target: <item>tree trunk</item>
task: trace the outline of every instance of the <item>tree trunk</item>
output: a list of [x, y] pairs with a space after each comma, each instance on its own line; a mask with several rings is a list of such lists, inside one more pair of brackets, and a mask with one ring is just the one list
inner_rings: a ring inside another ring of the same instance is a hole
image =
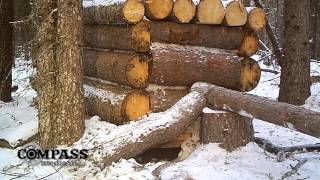
[[257, 62], [251, 59], [237, 56], [234, 54], [227, 53], [221, 50], [213, 50], [200, 48], [192, 48], [174, 45], [160, 44], [154, 44], [152, 50], [153, 60], [153, 67], [151, 81], [156, 84], [170, 86], [190, 86], [196, 82], [208, 82], [228, 88], [240, 91], [249, 91], [256, 87], [260, 78], [260, 68]]
[[197, 21], [201, 24], [221, 24], [223, 21], [225, 14], [225, 10], [221, 0], [200, 0], [200, 2], [198, 6], [197, 7], [197, 13], [196, 18], [197, 16]]
[[142, 90], [134, 90], [113, 84], [107, 83], [98, 79], [86, 78], [85, 81], [86, 85], [84, 86], [86, 101], [86, 105], [89, 115], [98, 115], [103, 119], [107, 121], [118, 125], [123, 124], [127, 122], [136, 120], [145, 115], [150, 111], [150, 99], [149, 95], [146, 91]]
[[86, 24], [134, 24], [139, 22], [143, 19], [145, 11], [143, 3], [142, 3], [138, 0], [127, 0], [127, 1], [110, 5], [104, 6], [95, 6], [85, 7], [83, 13], [83, 23]]
[[213, 48], [232, 50], [237, 50], [241, 54], [249, 57], [256, 53], [258, 49], [258, 41], [257, 37], [254, 33], [250, 33], [246, 32], [243, 28], [237, 27], [212, 26], [208, 25], [186, 24], [180, 24], [172, 22], [158, 21], [157, 22], [153, 21], [151, 24], [151, 40], [154, 42], [160, 42], [178, 44], [182, 45], [201, 46]]
[[239, 1], [223, 1], [223, 2], [225, 9], [225, 17], [224, 21], [226, 25], [231, 26], [242, 26], [246, 24], [248, 18], [248, 14], [246, 9], [244, 5]]
[[116, 52], [90, 49], [84, 48], [83, 63], [84, 75], [87, 76], [98, 78], [109, 81], [128, 86], [135, 88], [143, 88], [147, 87], [151, 75], [152, 65], [152, 58], [147, 54], [140, 54], [129, 52]]
[[147, 18], [148, 18], [151, 20], [159, 20], [164, 19], [169, 16], [172, 10], [173, 6], [173, 0], [144, 0], [144, 2], [146, 10], [145, 14]]
[[80, 39], [81, 35], [81, 19], [80, 15], [81, 9], [81, 1], [75, 0], [42, 0], [36, 2], [34, 11], [35, 25], [38, 29], [34, 40], [33, 49], [33, 58], [37, 64], [37, 81], [40, 142], [41, 147], [45, 149], [54, 147], [58, 145], [70, 145], [79, 139], [82, 135], [84, 131], [84, 123], [85, 113], [82, 84], [81, 59]]
[[256, 31], [260, 31], [264, 29], [266, 25], [266, 15], [263, 9], [262, 8], [254, 7], [247, 7], [246, 9], [248, 13], [248, 22], [247, 22], [249, 29]]
[[194, 18], [196, 11], [196, 6], [192, 0], [176, 0], [174, 3], [173, 8], [169, 17], [167, 18], [169, 19], [176, 22], [181, 23], [188, 23]]
[[310, 50], [310, 58], [312, 59], [316, 59], [315, 54], [316, 54], [315, 50], [316, 51], [315, 47], [316, 45], [316, 39], [317, 19], [317, 8], [318, 0], [310, 0], [310, 8], [309, 6], [310, 12], [310, 19], [309, 17], [310, 23], [309, 22], [310, 27], [309, 30]]
[[8, 102], [12, 100], [11, 96], [12, 86], [12, 67], [14, 62], [14, 58], [13, 51], [14, 53], [13, 38], [13, 26], [9, 23], [13, 21], [13, 1], [5, 0], [0, 0], [0, 101]]
[[206, 96], [208, 105], [215, 109], [221, 109], [234, 112], [244, 116], [257, 118], [272, 123], [280, 125], [287, 127], [290, 127], [302, 132], [316, 137], [320, 137], [320, 113], [305, 109], [302, 107], [280, 102], [276, 102], [265, 98], [253, 95], [238, 92], [217, 86], [204, 83], [195, 83], [191, 89], [193, 91], [197, 91], [208, 94]]
[[241, 116], [237, 114], [231, 112], [221, 111], [217, 111], [206, 108], [203, 113], [201, 124], [200, 133], [201, 142], [204, 144], [213, 143], [219, 143], [220, 147], [225, 149], [230, 152], [249, 143], [253, 141], [254, 135], [253, 130], [252, 119], [247, 117]]
[[316, 9], [317, 14], [316, 23], [317, 24], [316, 27], [316, 32], [315, 47], [315, 54], [316, 60], [317, 58], [320, 62], [320, 1], [318, 1], [317, 6], [317, 11]]
[[84, 27], [83, 40], [84, 47], [99, 48], [114, 50], [134, 51], [139, 52], [148, 52], [150, 49], [150, 25], [147, 21], [143, 21], [135, 25], [121, 25], [123, 26], [117, 25], [85, 25]]
[[284, 59], [281, 63], [281, 70], [282, 68], [280, 87], [279, 97], [279, 101], [297, 105], [301, 105], [305, 103], [305, 101], [310, 95], [310, 87], [311, 83], [310, 76], [310, 64], [309, 41], [309, 10], [310, 0], [299, 1], [297, 0], [285, 0], [285, 30], [284, 55]]

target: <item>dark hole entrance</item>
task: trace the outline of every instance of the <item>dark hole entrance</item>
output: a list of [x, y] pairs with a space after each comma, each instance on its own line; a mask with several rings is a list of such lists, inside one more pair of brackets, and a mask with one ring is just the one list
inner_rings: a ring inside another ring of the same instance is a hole
[[151, 162], [168, 161], [172, 161], [177, 158], [180, 151], [181, 151], [181, 147], [176, 147], [172, 148], [156, 148], [150, 149], [135, 157], [136, 161], [141, 164], [145, 164]]

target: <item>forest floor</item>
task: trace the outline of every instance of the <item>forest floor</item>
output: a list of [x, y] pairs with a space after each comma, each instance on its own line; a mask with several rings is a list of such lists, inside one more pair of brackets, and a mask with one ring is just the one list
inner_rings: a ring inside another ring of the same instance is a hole
[[[273, 154], [266, 152], [254, 143], [250, 144], [231, 153], [229, 153], [222, 149], [217, 144], [199, 145], [196, 149], [186, 160], [172, 164], [161, 171], [160, 176], [163, 179], [258, 179], [320, 179], [320, 152], [314, 152], [299, 154], [291, 154], [285, 158], [280, 158]], [[19, 148], [0, 148], [0, 179], [80, 179], [156, 179], [151, 172], [160, 165], [166, 162], [152, 162], [145, 164], [140, 164], [134, 159], [122, 160], [103, 169], [92, 162], [86, 162], [86, 165], [82, 167], [57, 167], [36, 165], [32, 166], [25, 161], [21, 160], [17, 157], [17, 152]], [[21, 141], [29, 139], [37, 133], [38, 127], [37, 111], [33, 100], [37, 93], [31, 87], [29, 77], [35, 73], [31, 66], [31, 62], [25, 61], [21, 59], [17, 59], [13, 74], [14, 84], [19, 86], [18, 90], [13, 93], [14, 102], [6, 103], [0, 102], [0, 140], [9, 146], [16, 147]], [[269, 140], [276, 145], [283, 146], [287, 146], [320, 143], [320, 139], [303, 134], [293, 130], [268, 123], [261, 120], [255, 119], [254, 124], [255, 136], [264, 138]], [[276, 100], [279, 90], [280, 74], [276, 74], [263, 71], [259, 86], [249, 93], [254, 94]], [[93, 117], [90, 119], [86, 120], [86, 135], [93, 133], [98, 135], [102, 138], [110, 135], [110, 132], [123, 128], [106, 122], [100, 121], [98, 117]], [[312, 95], [303, 107], [320, 112], [320, 83], [316, 83], [312, 85]], [[320, 75], [320, 63], [311, 63], [311, 75]], [[294, 166], [301, 161], [305, 162], [297, 171], [290, 174]], [[280, 69], [273, 67], [268, 67], [260, 63], [262, 69], [268, 69], [280, 71]], [[83, 147], [89, 145], [81, 143]]]

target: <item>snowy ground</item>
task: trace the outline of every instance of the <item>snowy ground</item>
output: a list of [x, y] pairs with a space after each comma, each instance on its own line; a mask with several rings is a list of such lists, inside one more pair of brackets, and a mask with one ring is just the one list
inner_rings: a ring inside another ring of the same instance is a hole
[[[294, 154], [283, 160], [279, 161], [277, 156], [265, 152], [254, 143], [250, 143], [245, 147], [231, 153], [226, 152], [215, 144], [201, 145], [193, 152], [189, 158], [181, 162], [173, 164], [162, 171], [160, 175], [162, 179], [282, 179], [285, 173], [291, 170], [291, 166], [295, 166], [300, 160], [306, 159], [307, 161], [296, 173], [287, 179], [320, 179], [320, 153], [315, 152], [302, 154]], [[134, 159], [122, 160], [102, 170], [91, 162], [87, 162], [86, 166], [78, 168], [70, 167], [58, 168], [60, 167], [31, 166], [17, 158], [17, 149], [12, 149], [0, 148], [0, 179], [22, 178], [23, 179], [77, 179], [86, 177], [88, 179], [157, 179], [151, 173], [155, 168], [165, 162], [151, 163], [144, 165], [137, 163]], [[25, 140], [37, 133], [37, 112], [33, 104], [33, 99], [36, 95], [35, 91], [31, 89], [29, 77], [33, 73], [30, 63], [18, 59], [13, 72], [15, 84], [19, 85], [19, 89], [14, 94], [14, 101], [9, 103], [0, 102], [0, 139], [5, 140], [12, 146], [18, 145], [21, 140]], [[313, 137], [259, 120], [254, 120], [254, 126], [257, 137], [263, 137], [280, 146], [288, 146], [306, 144], [320, 143], [320, 139]], [[274, 99], [278, 97], [280, 74], [276, 74], [263, 72], [258, 87], [249, 93]], [[101, 135], [109, 133], [115, 129], [120, 129], [122, 128], [105, 122], [100, 122], [98, 117], [94, 117], [86, 121], [87, 132], [93, 132]], [[320, 83], [312, 84], [312, 95], [308, 100], [304, 107], [320, 112]], [[320, 75], [320, 64], [312, 63], [312, 75]], [[265, 69], [270, 68], [261, 64], [261, 68]]]

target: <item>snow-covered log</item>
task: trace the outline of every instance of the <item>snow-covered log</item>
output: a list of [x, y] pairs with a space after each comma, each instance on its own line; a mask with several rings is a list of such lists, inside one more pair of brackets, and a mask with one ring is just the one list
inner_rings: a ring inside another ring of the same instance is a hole
[[156, 84], [168, 86], [189, 86], [198, 81], [212, 83], [224, 87], [240, 91], [249, 91], [256, 87], [260, 79], [260, 68], [257, 62], [249, 58], [240, 57], [233, 53], [231, 53], [218, 49], [213, 49], [194, 47], [188, 47], [173, 45], [154, 43], [152, 47], [153, 63], [153, 67], [151, 79], [151, 82]]
[[84, 25], [83, 30], [83, 44], [85, 47], [106, 49], [115, 50], [131, 51], [142, 52], [148, 52], [150, 49], [150, 25], [148, 21], [142, 21], [134, 25]]
[[266, 98], [248, 94], [235, 91], [224, 88], [217, 86], [205, 83], [195, 83], [190, 90], [206, 93], [207, 104], [214, 108], [218, 108], [237, 113], [244, 116], [260, 119], [272, 123], [295, 129], [299, 131], [316, 137], [320, 137], [320, 113], [305, 109], [305, 108], [285, 103], [272, 101]]
[[84, 24], [132, 24], [140, 22], [143, 19], [145, 11], [143, 3], [142, 3], [138, 0], [127, 0], [125, 1], [121, 1], [117, 3], [97, 6], [93, 6], [85, 7], [83, 11], [83, 17], [82, 19]]

